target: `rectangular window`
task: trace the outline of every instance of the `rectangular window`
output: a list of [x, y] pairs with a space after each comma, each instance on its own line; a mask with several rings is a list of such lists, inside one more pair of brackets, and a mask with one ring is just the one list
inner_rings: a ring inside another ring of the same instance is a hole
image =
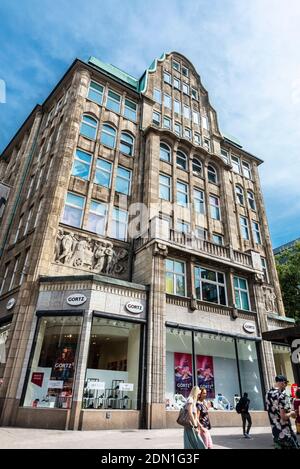
[[190, 117], [190, 108], [188, 106], [184, 105], [184, 117], [188, 119], [190, 119], [191, 115]]
[[112, 220], [111, 237], [117, 239], [125, 241], [127, 240], [128, 215], [128, 212], [120, 209], [114, 206], [112, 216]]
[[154, 88], [153, 94], [153, 98], [157, 103], [161, 104], [161, 90], [160, 90], [156, 88]]
[[[117, 321], [110, 319], [94, 317], [91, 333], [91, 338], [89, 350], [82, 405], [84, 409], [102, 409], [115, 409], [122, 412], [122, 410], [137, 410], [140, 406], [139, 387], [140, 349], [141, 333], [142, 325], [124, 321]], [[122, 387], [123, 383], [128, 387], [125, 391]]]
[[124, 117], [134, 122], [136, 122], [137, 118], [137, 104], [127, 99], [125, 99], [124, 112]]
[[248, 179], [251, 179], [251, 170], [250, 165], [246, 162], [243, 161], [242, 164], [243, 171], [243, 175]]
[[192, 134], [191, 129], [185, 128], [184, 133], [185, 138], [189, 139], [190, 141]]
[[32, 175], [30, 179], [29, 187], [28, 189], [27, 196], [26, 198], [28, 199], [31, 193], [35, 177], [35, 175]]
[[4, 291], [5, 284], [8, 276], [9, 267], [10, 263], [8, 263], [5, 265], [5, 269], [3, 278], [1, 283], [0, 292], [0, 296]]
[[89, 154], [77, 148], [76, 151], [72, 170], [72, 174], [73, 176], [81, 178], [85, 180], [88, 180], [90, 176], [91, 163], [92, 159], [92, 155]]
[[207, 116], [203, 115], [202, 116], [202, 125], [204, 129], [209, 130], [209, 127], [208, 120]]
[[198, 91], [196, 89], [192, 88], [191, 91], [192, 98], [198, 100]]
[[161, 114], [155, 111], [153, 111], [152, 120], [153, 123], [157, 125], [160, 125], [161, 119]]
[[27, 234], [30, 224], [32, 216], [33, 207], [34, 206], [30, 207], [27, 217], [26, 223], [24, 231], [24, 236]]
[[179, 72], [180, 72], [180, 63], [174, 60], [173, 59], [172, 65], [174, 70], [175, 70]]
[[205, 208], [204, 193], [203, 191], [196, 189], [194, 189], [194, 203], [195, 211], [200, 214], [204, 214], [205, 212]]
[[14, 289], [16, 277], [17, 273], [18, 274], [19, 256], [15, 258], [14, 268], [12, 274], [10, 282], [8, 289], [9, 292], [13, 287]]
[[220, 208], [220, 201], [218, 197], [214, 196], [210, 196], [209, 198], [210, 204], [210, 208], [211, 218], [216, 220], [220, 220], [221, 219]]
[[39, 202], [38, 208], [35, 219], [34, 224], [34, 229], [37, 225], [38, 226], [39, 221], [41, 214], [43, 204], [44, 200], [42, 197]]
[[104, 87], [95, 82], [91, 81], [89, 88], [88, 95], [88, 99], [89, 99], [95, 102], [100, 105], [102, 105], [103, 97], [103, 93]]
[[195, 133], [194, 136], [194, 141], [196, 145], [201, 145], [201, 137], [200, 135]]
[[241, 173], [240, 159], [237, 157], [232, 155], [231, 157], [231, 161], [233, 169], [233, 171], [239, 174]]
[[190, 232], [190, 225], [189, 223], [182, 220], [178, 220], [177, 223], [177, 231], [179, 231], [181, 233], [186, 233], [186, 234]]
[[23, 213], [20, 217], [17, 229], [13, 243], [16, 243], [18, 239], [20, 232], [23, 222]]
[[188, 77], [189, 73], [189, 71], [187, 67], [183, 66], [182, 67], [182, 74], [186, 77]]
[[179, 136], [181, 136], [182, 130], [181, 124], [177, 123], [175, 123], [174, 128], [175, 133]]
[[94, 182], [104, 187], [110, 188], [111, 184], [112, 168], [112, 163], [102, 159], [98, 159], [97, 158], [95, 175]]
[[248, 284], [246, 279], [238, 277], [234, 277], [235, 302], [235, 304], [236, 308], [249, 311], [250, 309], [250, 305], [248, 288]]
[[210, 140], [206, 138], [204, 138], [203, 142], [203, 146], [209, 153], [210, 151]]
[[171, 109], [172, 105], [172, 101], [171, 96], [165, 93], [164, 94], [164, 106], [170, 109]]
[[174, 100], [174, 113], [181, 114], [181, 104], [178, 100]]
[[212, 238], [213, 242], [214, 243], [219, 245], [223, 245], [224, 244], [224, 240], [223, 236], [217, 234], [213, 234]]
[[227, 305], [226, 286], [224, 273], [216, 271], [206, 269], [199, 266], [196, 266], [194, 270], [195, 280], [195, 290], [196, 298], [200, 300], [218, 304], [223, 305]]
[[106, 108], [114, 112], [119, 113], [120, 113], [121, 96], [110, 90], [108, 90], [107, 100], [106, 104]]
[[180, 90], [181, 88], [180, 84], [181, 86], [181, 84], [180, 80], [174, 77], [173, 79], [173, 83], [174, 87], [175, 88]]
[[26, 393], [23, 405], [27, 407], [70, 409], [72, 401], [74, 379], [76, 363], [75, 359], [80, 338], [82, 318], [78, 316], [53, 316], [39, 319], [37, 335], [34, 342], [35, 346], [33, 358], [31, 362], [28, 379]]
[[229, 164], [229, 154], [227, 150], [221, 148], [221, 155], [226, 164]]
[[131, 171], [119, 166], [117, 169], [116, 185], [115, 188], [116, 192], [118, 192], [129, 196], [131, 191], [131, 176], [132, 172]]
[[188, 185], [182, 182], [177, 181], [177, 204], [186, 207], [188, 207]]
[[246, 217], [240, 216], [240, 223], [242, 234], [243, 239], [245, 240], [249, 240], [249, 234], [248, 219]]
[[182, 89], [183, 93], [184, 93], [188, 95], [189, 95], [189, 86], [187, 84], [183, 83], [182, 84]]
[[166, 259], [166, 293], [181, 296], [185, 296], [186, 292], [185, 281], [185, 264], [186, 263], [170, 259]]
[[261, 244], [261, 238], [259, 222], [258, 224], [256, 221], [252, 221], [252, 225], [253, 229], [254, 239], [255, 243], [260, 244]]
[[44, 170], [45, 166], [43, 165], [40, 169], [38, 176], [37, 183], [35, 189], [36, 192], [39, 189], [43, 175]]
[[30, 249], [29, 247], [26, 251], [26, 253], [20, 278], [20, 285], [22, 284], [24, 280], [28, 273], [28, 261]]
[[170, 84], [171, 84], [171, 76], [168, 72], [164, 72], [163, 77], [164, 75], [164, 82]]
[[171, 119], [167, 117], [164, 116], [163, 123], [163, 127], [169, 129], [171, 129]]
[[195, 111], [193, 111], [193, 122], [198, 125], [200, 124], [199, 113]]
[[267, 263], [265, 258], [261, 257], [261, 264], [264, 277], [264, 279], [265, 283], [269, 283], [269, 276], [268, 272]]
[[85, 201], [85, 197], [79, 196], [72, 193], [68, 191], [66, 200], [63, 214], [62, 219], [62, 223], [72, 226], [80, 228], [82, 223], [83, 213]]
[[[105, 235], [105, 229], [107, 213], [107, 208], [106, 204], [95, 201], [92, 200], [90, 206], [89, 215], [87, 225], [87, 229], [101, 236]], [[100, 253], [99, 252], [98, 263], [105, 258], [103, 256], [101, 259]]]
[[201, 240], [206, 240], [207, 238], [207, 230], [201, 227], [197, 226], [196, 225], [195, 234], [196, 238], [203, 239]]
[[161, 174], [160, 173], [159, 180], [159, 197], [164, 200], [171, 201], [171, 177]]

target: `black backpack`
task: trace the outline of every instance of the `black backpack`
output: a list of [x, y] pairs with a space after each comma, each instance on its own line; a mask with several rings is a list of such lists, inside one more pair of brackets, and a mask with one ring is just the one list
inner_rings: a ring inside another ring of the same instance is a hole
[[236, 404], [236, 408], [235, 408], [237, 413], [240, 414], [241, 414], [242, 410], [241, 401], [240, 401]]

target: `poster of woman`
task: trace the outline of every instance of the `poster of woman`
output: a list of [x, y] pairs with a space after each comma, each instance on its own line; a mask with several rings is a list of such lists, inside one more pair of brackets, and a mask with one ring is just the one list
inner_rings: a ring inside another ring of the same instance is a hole
[[187, 398], [193, 385], [192, 378], [192, 354], [179, 353], [175, 352], [174, 355], [174, 360], [175, 382], [175, 394], [180, 394]]
[[213, 357], [207, 356], [197, 355], [196, 359], [197, 367], [197, 383], [199, 387], [205, 387], [207, 391], [207, 398], [215, 398], [215, 387], [214, 374], [213, 361]]

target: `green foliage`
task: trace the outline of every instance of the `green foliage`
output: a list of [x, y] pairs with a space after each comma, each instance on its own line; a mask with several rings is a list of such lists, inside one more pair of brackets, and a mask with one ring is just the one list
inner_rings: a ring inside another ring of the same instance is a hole
[[300, 242], [297, 242], [293, 248], [286, 250], [276, 257], [276, 264], [280, 282], [286, 314], [300, 322]]

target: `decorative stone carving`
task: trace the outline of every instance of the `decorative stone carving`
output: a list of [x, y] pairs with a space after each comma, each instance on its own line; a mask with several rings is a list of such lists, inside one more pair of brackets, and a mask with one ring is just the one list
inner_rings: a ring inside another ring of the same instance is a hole
[[153, 254], [154, 256], [158, 255], [163, 257], [167, 257], [168, 255], [168, 247], [165, 245], [161, 243], [155, 243], [153, 247]]
[[259, 273], [256, 273], [254, 277], [255, 283], [260, 284], [260, 285], [264, 283], [264, 275]]
[[104, 239], [93, 239], [90, 237], [84, 237], [83, 235], [67, 231], [60, 228], [58, 231], [55, 248], [55, 262], [61, 264], [75, 268], [79, 268], [91, 271], [95, 273], [103, 273], [108, 275], [117, 276], [126, 273], [127, 265], [125, 261], [128, 256], [128, 250], [120, 247], [114, 246], [112, 242]]
[[267, 312], [276, 313], [277, 311], [277, 298], [275, 294], [273, 289], [269, 288], [263, 288], [263, 292], [264, 304], [266, 311]]

